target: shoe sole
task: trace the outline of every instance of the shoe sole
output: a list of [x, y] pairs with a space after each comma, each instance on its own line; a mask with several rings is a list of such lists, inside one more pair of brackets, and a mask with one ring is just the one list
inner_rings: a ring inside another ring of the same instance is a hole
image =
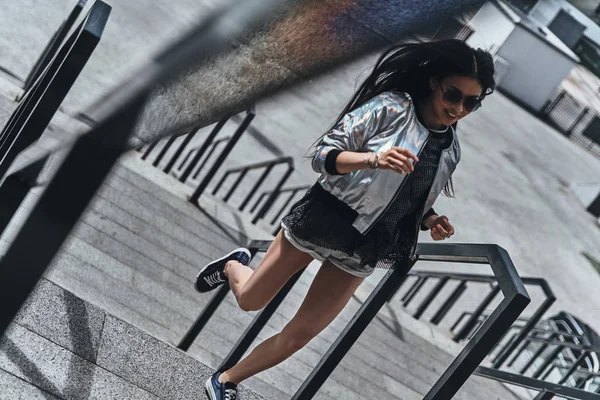
[[218, 259], [216, 259], [204, 266], [199, 272], [196, 276], [196, 282], [195, 280], [194, 286], [195, 290], [199, 293], [207, 293], [205, 292], [199, 291], [197, 287], [197, 282], [201, 274], [210, 266], [216, 263], [223, 261], [228, 258], [234, 254], [238, 252], [243, 252], [248, 255], [248, 258], [251, 259], [252, 257], [250, 252], [245, 248], [238, 248], [234, 250], [233, 250], [224, 256]]
[[207, 395], [210, 400], [215, 400], [217, 399], [216, 394], [212, 385], [212, 375], [207, 381], [205, 384], [205, 391]]

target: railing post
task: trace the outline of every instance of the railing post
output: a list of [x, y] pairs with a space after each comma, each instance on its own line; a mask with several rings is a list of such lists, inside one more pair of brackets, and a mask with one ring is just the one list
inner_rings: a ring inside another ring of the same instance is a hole
[[[198, 317], [179, 343], [177, 347], [184, 351], [188, 351], [190, 347], [217, 309], [222, 303], [225, 298], [230, 291], [230, 287], [228, 284], [224, 284], [219, 288], [215, 294], [205, 306]], [[252, 257], [254, 257], [258, 251], [258, 248], [249, 248]]]
[[541, 392], [533, 399], [536, 400], [550, 400], [554, 398], [555, 396], [555, 394], [551, 392], [545, 390]]
[[[529, 361], [523, 366], [519, 372], [521, 374], [525, 374], [525, 373], [534, 363], [537, 358], [547, 349], [549, 345], [545, 343], [540, 346], [540, 347], [533, 355]], [[551, 340], [557, 337], [557, 333], [552, 333], [549, 338], [548, 340]]]
[[187, 134], [182, 142], [168, 163], [165, 167], [163, 171], [165, 173], [169, 173], [184, 150], [194, 137], [200, 129], [199, 127], [193, 129], [190, 133]]
[[532, 330], [539, 322], [543, 316], [556, 300], [555, 296], [551, 292], [545, 301], [544, 301], [522, 329], [514, 340], [507, 345], [496, 358], [493, 362], [493, 367], [499, 369], [508, 358], [527, 337]]
[[582, 363], [589, 354], [587, 351], [581, 351], [581, 353], [577, 360], [575, 361], [571, 367], [565, 374], [558, 383], [558, 385], [564, 385], [567, 381], [577, 370]]
[[420, 277], [417, 281], [402, 298], [403, 306], [406, 307], [411, 303], [414, 298], [429, 279], [428, 277]]
[[467, 338], [477, 323], [477, 321], [480, 316], [485, 310], [497, 295], [500, 291], [500, 287], [496, 284], [491, 291], [481, 303], [458, 333], [454, 336], [453, 341], [458, 342]]
[[560, 345], [557, 345], [556, 347], [545, 360], [541, 366], [533, 373], [532, 377], [536, 379], [539, 378], [546, 369], [551, 364], [555, 361], [559, 354], [564, 350], [564, 346]]
[[239, 211], [243, 211], [250, 201], [256, 192], [266, 179], [276, 164], [269, 164], [256, 182], [253, 188], [251, 189], [246, 197], [240, 205], [238, 209]]
[[239, 175], [235, 182], [233, 184], [228, 192], [223, 199], [224, 202], [228, 202], [228, 201], [235, 191], [239, 186], [239, 185], [243, 179], [247, 174], [249, 170], [247, 169], [243, 169], [245, 170], [240, 171]]
[[404, 260], [402, 264], [396, 265], [389, 270], [360, 308], [335, 341], [292, 398], [292, 400], [305, 400], [312, 399], [319, 389], [328, 378], [336, 367], [387, 301], [389, 297], [400, 284], [406, 279], [408, 271], [412, 268], [414, 262], [410, 260]]
[[[69, 15], [54, 33], [50, 40], [30, 71], [24, 82], [23, 89], [23, 93], [29, 90], [45, 69], [52, 60], [67, 35], [79, 16], [88, 0], [79, 0], [76, 6], [71, 11]], [[18, 96], [16, 100], [21, 101], [21, 96]]]
[[218, 122], [212, 130], [201, 146], [198, 150], [194, 157], [180, 177], [179, 180], [184, 184], [193, 170], [204, 154], [206, 150], [210, 145], [223, 127], [229, 119], [229, 116], [225, 116], [220, 120]]
[[294, 167], [290, 164], [289, 168], [277, 184], [263, 206], [260, 210], [252, 220], [252, 224], [256, 224], [259, 220], [263, 219], [274, 203], [278, 196], [280, 191], [294, 171]]
[[286, 200], [282, 206], [274, 216], [270, 223], [271, 225], [275, 224], [284, 212], [287, 207], [291, 202], [296, 194], [297, 194], [298, 190], [292, 190], [291, 192], [290, 190], [290, 195], [287, 200]]
[[159, 154], [153, 162], [152, 164], [155, 168], [156, 167], [160, 164], [160, 162], [164, 157], [177, 138], [178, 137], [174, 135], [170, 137], [165, 145], [161, 150]]
[[416, 319], [420, 319], [423, 314], [435, 298], [444, 287], [450, 279], [447, 277], [442, 277], [424, 300], [419, 306], [417, 310], [412, 316]]
[[230, 287], [228, 284], [224, 284], [219, 288], [215, 294], [207, 304], [198, 317], [179, 343], [177, 347], [184, 351], [188, 351], [190, 347], [199, 334], [206, 325], [216, 310], [220, 305], [230, 291]]
[[217, 140], [214, 141], [206, 156], [202, 162], [198, 167], [192, 176], [192, 179], [196, 180], [203, 169], [212, 156], [217, 147], [221, 142], [230, 140], [229, 136], [224, 138]]
[[262, 329], [266, 324], [286, 297], [306, 269], [305, 267], [292, 276], [263, 310], [260, 311], [256, 316], [218, 368], [217, 371], [224, 371], [232, 367], [239, 362], [245, 353], [252, 344]]
[[189, 201], [197, 205], [200, 197], [215, 175], [218, 170], [246, 129], [254, 118], [255, 114], [254, 109], [249, 109], [245, 118], [236, 131], [211, 168], [190, 198]]
[[146, 160], [147, 158], [158, 144], [160, 142], [157, 140], [149, 145], [149, 146], [141, 157], [142, 160]]
[[458, 300], [467, 288], [467, 283], [463, 279], [448, 298], [442, 305], [431, 319], [430, 322], [434, 324], [434, 325], [438, 325], [445, 316]]

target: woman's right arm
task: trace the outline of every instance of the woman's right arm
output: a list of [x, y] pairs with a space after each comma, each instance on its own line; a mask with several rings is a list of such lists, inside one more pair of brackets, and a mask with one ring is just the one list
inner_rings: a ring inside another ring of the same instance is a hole
[[[410, 174], [414, 169], [414, 163], [419, 160], [410, 150], [395, 147], [380, 154], [377, 164], [377, 169], [392, 170], [402, 174]], [[339, 153], [335, 159], [335, 168], [339, 174], [345, 174], [351, 172], [370, 168], [370, 165], [375, 162], [376, 154], [371, 153], [344, 151]]]

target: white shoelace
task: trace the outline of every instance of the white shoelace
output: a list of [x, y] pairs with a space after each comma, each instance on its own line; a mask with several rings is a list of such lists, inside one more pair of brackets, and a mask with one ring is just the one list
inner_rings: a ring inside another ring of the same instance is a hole
[[236, 400], [237, 396], [237, 390], [235, 389], [226, 389], [225, 392], [225, 400]]
[[214, 286], [218, 284], [223, 283], [226, 281], [222, 279], [220, 275], [220, 271], [215, 271], [214, 273], [204, 278], [204, 279], [210, 286]]

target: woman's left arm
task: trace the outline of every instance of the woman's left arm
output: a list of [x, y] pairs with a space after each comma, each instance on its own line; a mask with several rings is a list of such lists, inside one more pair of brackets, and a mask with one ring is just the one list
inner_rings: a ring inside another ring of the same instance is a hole
[[437, 241], [446, 239], [452, 236], [455, 232], [453, 225], [449, 221], [448, 216], [438, 216], [432, 208], [426, 214], [423, 219], [422, 226], [430, 230], [431, 237]]

